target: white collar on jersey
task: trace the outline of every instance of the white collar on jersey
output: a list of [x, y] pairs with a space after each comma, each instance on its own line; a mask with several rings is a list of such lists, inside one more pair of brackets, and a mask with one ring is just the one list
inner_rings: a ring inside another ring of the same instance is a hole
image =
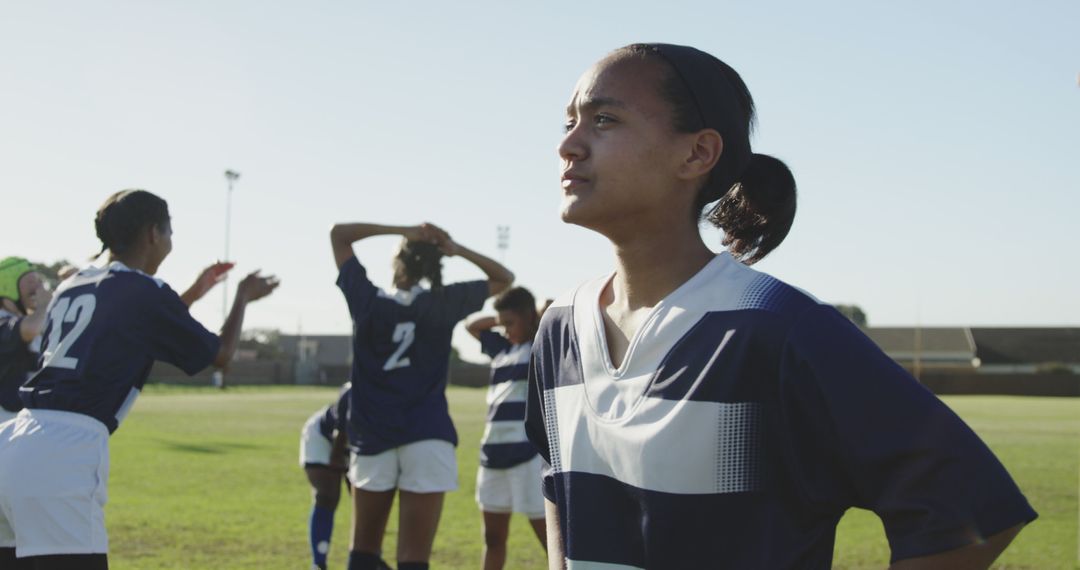
[[415, 285], [410, 289], [406, 290], [394, 288], [388, 291], [380, 289], [379, 296], [385, 298], [393, 300], [399, 304], [405, 306], [410, 306], [420, 294], [427, 291], [419, 285]]

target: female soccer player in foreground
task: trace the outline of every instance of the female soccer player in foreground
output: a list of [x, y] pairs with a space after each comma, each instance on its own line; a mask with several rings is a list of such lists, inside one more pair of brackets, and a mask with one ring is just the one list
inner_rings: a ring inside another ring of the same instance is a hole
[[97, 212], [96, 232], [109, 256], [106, 268], [86, 268], [60, 285], [48, 309], [49, 322], [43, 334], [42, 367], [19, 391], [25, 410], [0, 430], [0, 545], [15, 547], [0, 550], [0, 568], [95, 570], [107, 568], [107, 541], [103, 508], [106, 501], [109, 457], [108, 440], [134, 404], [155, 360], [166, 361], [192, 375], [210, 365], [226, 367], [237, 347], [246, 305], [273, 292], [277, 279], [252, 273], [239, 284], [233, 306], [219, 337], [209, 332], [190, 316], [188, 306], [208, 291], [230, 264], [218, 264], [209, 268], [183, 297], [153, 276], [172, 248], [171, 227], [166, 201], [148, 192], [132, 189], [111, 195]]
[[[445, 396], [452, 330], [457, 322], [481, 308], [486, 298], [510, 287], [514, 275], [497, 262], [454, 242], [445, 231], [429, 224], [409, 228], [368, 224], [336, 225], [331, 232], [332, 249], [339, 272], [337, 283], [345, 296], [354, 326], [352, 388], [350, 419], [353, 454], [349, 477], [354, 486], [353, 538], [348, 569], [369, 570], [376, 568], [385, 528], [396, 490], [400, 490], [399, 537], [396, 565], [399, 570], [427, 569], [445, 492], [457, 489], [457, 470], [454, 449], [457, 439]], [[399, 235], [404, 237], [394, 262], [394, 290], [385, 293], [374, 285], [352, 251], [353, 242], [376, 235]], [[442, 286], [440, 257], [458, 255], [478, 266], [489, 279]], [[428, 280], [430, 288], [419, 287], [421, 280]]]
[[[551, 568], [595, 564], [608, 568], [829, 568], [837, 522], [848, 507], [872, 509], [884, 522], [895, 568], [986, 568], [1035, 514], [999, 462], [967, 426], [832, 308], [749, 266], [773, 250], [786, 236], [795, 212], [795, 182], [783, 162], [749, 149], [755, 106], [738, 73], [711, 55], [688, 47], [649, 43], [616, 50], [585, 73], [573, 93], [562, 143], [562, 220], [594, 230], [613, 242], [616, 270], [556, 301], [546, 314], [534, 345], [526, 430], [552, 468], [544, 475]], [[729, 251], [716, 255], [703, 243], [697, 226], [704, 207], [715, 202], [704, 218], [723, 230]]]

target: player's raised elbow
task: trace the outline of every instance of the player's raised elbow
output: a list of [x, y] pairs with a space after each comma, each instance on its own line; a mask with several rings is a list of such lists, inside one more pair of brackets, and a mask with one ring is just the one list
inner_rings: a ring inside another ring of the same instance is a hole
[[498, 295], [511, 287], [515, 279], [514, 273], [506, 270], [505, 274], [498, 277], [489, 279], [489, 292], [490, 296]]

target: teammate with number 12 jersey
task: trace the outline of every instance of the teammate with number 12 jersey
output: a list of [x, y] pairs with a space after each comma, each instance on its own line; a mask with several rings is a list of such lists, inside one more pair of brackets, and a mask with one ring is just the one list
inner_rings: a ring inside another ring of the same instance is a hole
[[205, 269], [192, 287], [180, 295], [153, 276], [172, 248], [171, 221], [165, 201], [147, 191], [121, 191], [109, 197], [97, 213], [96, 231], [110, 257], [107, 267], [85, 269], [62, 284], [48, 307], [40, 371], [19, 389], [24, 408], [14, 420], [0, 425], [0, 569], [22, 565], [42, 567], [40, 557], [48, 557], [48, 568], [90, 570], [107, 568], [108, 543], [104, 520], [109, 464], [108, 438], [125, 418], [156, 360], [172, 363], [191, 375], [212, 364], [221, 367], [230, 361], [238, 342], [246, 304], [269, 294], [277, 285], [276, 279], [250, 274], [239, 284], [233, 308], [219, 336], [208, 331], [188, 314], [188, 306], [209, 291], [233, 265], [219, 262]]
[[[445, 397], [452, 332], [457, 322], [481, 308], [486, 298], [508, 288], [514, 276], [499, 263], [454, 242], [447, 233], [434, 225], [399, 227], [364, 224], [335, 225], [330, 236], [339, 273], [337, 283], [345, 297], [353, 324], [352, 398], [350, 404], [351, 443], [355, 451], [348, 474], [357, 491], [354, 495], [354, 534], [349, 570], [364, 570], [377, 568], [383, 533], [396, 490], [401, 490], [401, 523], [397, 556], [398, 570], [426, 569], [442, 505], [443, 493], [457, 488], [457, 470], [454, 450], [457, 440]], [[399, 235], [404, 238], [394, 259], [394, 290], [384, 292], [373, 284], [351, 248], [355, 241], [378, 235]], [[442, 285], [441, 257], [458, 255], [482, 269], [489, 279]], [[430, 288], [419, 286], [426, 279]]]

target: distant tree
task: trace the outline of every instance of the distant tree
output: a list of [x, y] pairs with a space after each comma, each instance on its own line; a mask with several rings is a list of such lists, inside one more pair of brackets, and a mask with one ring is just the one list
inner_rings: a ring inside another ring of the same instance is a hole
[[54, 287], [62, 280], [59, 277], [60, 271], [66, 267], [75, 267], [72, 263], [66, 259], [62, 259], [51, 264], [47, 264], [38, 262], [31, 262], [31, 266], [37, 271]]
[[833, 306], [842, 314], [854, 323], [860, 327], [867, 327], [867, 317], [864, 311], [859, 306], [855, 305], [838, 304]]

